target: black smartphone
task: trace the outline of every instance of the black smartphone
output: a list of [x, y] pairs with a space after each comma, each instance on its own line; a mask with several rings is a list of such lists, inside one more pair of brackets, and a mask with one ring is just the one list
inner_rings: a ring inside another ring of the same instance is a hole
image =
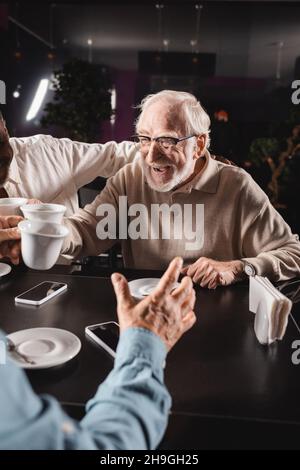
[[111, 322], [102, 323], [93, 325], [90, 325], [85, 328], [85, 334], [89, 337], [95, 342], [109, 353], [112, 357], [116, 357], [116, 351], [119, 339], [119, 325], [115, 322], [111, 321]]

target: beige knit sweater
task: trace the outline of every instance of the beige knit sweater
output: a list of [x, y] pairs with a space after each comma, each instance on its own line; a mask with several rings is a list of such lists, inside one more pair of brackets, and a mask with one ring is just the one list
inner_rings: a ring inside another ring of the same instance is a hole
[[[179, 255], [183, 257], [185, 264], [190, 263], [203, 256], [222, 261], [229, 260], [246, 259], [256, 268], [257, 274], [265, 275], [274, 280], [284, 280], [300, 275], [300, 245], [298, 236], [292, 234], [290, 229], [278, 212], [274, 209], [267, 196], [244, 169], [224, 164], [214, 160], [207, 151], [205, 167], [193, 180], [177, 190], [164, 193], [153, 190], [148, 185], [139, 159], [125, 166], [109, 180], [106, 187], [93, 202], [65, 221], [70, 233], [63, 246], [63, 253], [75, 255], [96, 255], [108, 249], [117, 241], [113, 239], [99, 240], [99, 234], [104, 233], [107, 227], [101, 226], [104, 222], [106, 204], [115, 209], [117, 217], [116, 228], [112, 222], [109, 227], [111, 237], [120, 229], [124, 238], [124, 230], [133, 222], [135, 236], [139, 230], [142, 237], [135, 239], [126, 238], [121, 241], [125, 266], [143, 269], [164, 269], [173, 257]], [[161, 216], [154, 223], [151, 214], [151, 209], [165, 203], [169, 206], [175, 205], [169, 222]], [[190, 207], [183, 218], [188, 224], [187, 230], [176, 231], [185, 207]], [[134, 214], [138, 207], [132, 204], [143, 204], [144, 211]], [[121, 212], [119, 214], [119, 196], [123, 196]], [[163, 238], [168, 231], [168, 223], [170, 223], [170, 237]], [[133, 215], [126, 216], [129, 206]], [[95, 215], [98, 207], [102, 215]], [[122, 216], [121, 227], [118, 216]]]

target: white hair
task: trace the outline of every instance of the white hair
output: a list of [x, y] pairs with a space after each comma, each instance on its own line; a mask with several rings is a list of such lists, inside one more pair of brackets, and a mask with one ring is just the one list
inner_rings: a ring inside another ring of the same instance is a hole
[[210, 137], [209, 137], [211, 121], [208, 115], [200, 103], [195, 96], [189, 93], [185, 92], [169, 90], [164, 90], [154, 94], [150, 94], [145, 97], [137, 107], [141, 111], [135, 125], [137, 130], [141, 116], [151, 104], [155, 103], [160, 100], [170, 102], [176, 106], [178, 106], [178, 113], [185, 126], [185, 131], [187, 135], [205, 135], [206, 137], [205, 149], [209, 148], [210, 141]]

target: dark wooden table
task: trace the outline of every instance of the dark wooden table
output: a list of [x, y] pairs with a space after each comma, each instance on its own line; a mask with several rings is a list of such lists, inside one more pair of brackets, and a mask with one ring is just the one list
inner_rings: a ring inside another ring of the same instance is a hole
[[[187, 333], [169, 355], [165, 373], [166, 383], [173, 399], [172, 413], [168, 431], [161, 448], [202, 448], [277, 447], [281, 443], [283, 447], [300, 444], [300, 366], [292, 364], [292, 342], [300, 338], [300, 333], [291, 317], [284, 340], [268, 347], [259, 345], [253, 330], [254, 316], [248, 309], [248, 285], [246, 283], [212, 291], [198, 288], [196, 305], [197, 323], [191, 331]], [[70, 267], [57, 267], [51, 272], [38, 272], [18, 270], [0, 285], [1, 304], [0, 327], [8, 333], [21, 329], [46, 326], [66, 329], [76, 334], [82, 342], [82, 349], [77, 358], [63, 366], [41, 371], [29, 371], [28, 376], [35, 392], [52, 394], [74, 414], [80, 416], [87, 400], [92, 397], [101, 381], [107, 376], [113, 365], [111, 357], [85, 337], [84, 329], [87, 325], [116, 319], [116, 304], [108, 270], [70, 273]], [[68, 291], [39, 307], [15, 305], [13, 297], [44, 280], [58, 281], [68, 283]], [[129, 279], [153, 275], [153, 273], [137, 271], [126, 271]], [[300, 304], [295, 302], [292, 313], [294, 319], [300, 325]]]

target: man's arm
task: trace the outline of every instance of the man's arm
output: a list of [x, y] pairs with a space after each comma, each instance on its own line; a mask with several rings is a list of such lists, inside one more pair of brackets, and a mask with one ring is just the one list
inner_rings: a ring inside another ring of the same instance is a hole
[[92, 400], [88, 403], [86, 416], [81, 423], [77, 423], [65, 414], [56, 400], [49, 396], [38, 397], [32, 390], [24, 373], [12, 364], [0, 365], [0, 449], [110, 449], [151, 449], [156, 447], [161, 439], [166, 427], [170, 405], [170, 397], [163, 383], [162, 365], [166, 355], [166, 348], [161, 340], [151, 332], [143, 329], [131, 328], [122, 333], [118, 347], [115, 366]]
[[163, 366], [166, 355], [166, 348], [160, 339], [148, 330], [139, 328], [130, 328], [121, 334], [122, 341], [118, 345], [115, 367], [103, 384], [101, 384], [95, 397], [88, 403], [87, 408], [88, 413], [81, 423], [82, 428], [91, 433], [97, 448], [103, 448], [110, 449], [112, 445], [110, 434], [111, 429], [118, 429], [113, 438], [113, 449], [154, 449], [159, 443], [165, 431], [171, 402], [170, 397], [163, 383]]
[[[87, 415], [79, 424], [69, 418], [61, 409], [56, 400], [46, 396], [40, 398], [34, 394], [23, 372], [10, 364], [0, 366], [0, 449], [115, 449], [124, 450], [156, 448], [165, 430], [170, 406], [170, 397], [163, 383], [163, 366], [167, 352], [172, 348], [185, 332], [192, 327], [196, 319], [194, 311], [195, 295], [190, 279], [185, 277], [174, 291], [173, 287], [178, 279], [183, 260], [175, 257], [152, 293], [137, 304], [130, 293], [127, 281], [122, 275], [116, 273], [111, 277], [117, 298], [117, 311], [121, 334], [114, 369], [88, 405]], [[0, 355], [3, 350], [4, 337], [0, 337]]]
[[298, 235], [293, 235], [289, 226], [271, 204], [267, 196], [248, 174], [242, 172], [240, 180], [235, 181], [240, 189], [239, 211], [235, 215], [239, 232], [239, 238], [234, 243], [238, 243], [240, 254], [239, 259], [224, 261], [201, 257], [192, 264], [185, 267], [181, 272], [190, 276], [195, 283], [199, 283], [202, 287], [215, 288], [219, 285], [228, 285], [242, 279], [246, 276], [244, 272], [244, 262], [252, 265], [258, 275], [266, 276], [274, 281], [287, 280], [300, 275], [300, 245]]
[[[62, 249], [62, 254], [66, 254], [75, 257], [79, 256], [98, 255], [110, 249], [117, 241], [118, 237], [119, 197], [124, 192], [123, 187], [121, 171], [114, 177], [109, 180], [106, 186], [91, 204], [86, 205], [83, 209], [79, 209], [73, 216], [64, 219], [64, 223], [69, 230], [69, 235], [64, 241]], [[99, 228], [98, 223], [105, 218], [109, 224], [106, 228], [111, 229], [108, 239], [99, 239]], [[104, 207], [108, 207], [108, 211], [104, 213]], [[102, 210], [102, 215], [99, 214], [99, 210]]]
[[251, 224], [244, 234], [242, 250], [245, 255], [243, 260], [253, 265], [258, 275], [266, 276], [275, 281], [287, 280], [300, 275], [300, 245], [298, 235], [292, 234], [291, 229], [278, 212], [274, 208], [268, 199], [261, 210]]
[[108, 178], [116, 174], [118, 170], [128, 163], [133, 161], [137, 153], [137, 149], [134, 143], [129, 141], [125, 141], [118, 144], [113, 141], [103, 144], [97, 143], [91, 144], [72, 141], [69, 139], [55, 139], [58, 147], [57, 151], [65, 156], [71, 169], [76, 186], [78, 189], [94, 180], [98, 176]]

